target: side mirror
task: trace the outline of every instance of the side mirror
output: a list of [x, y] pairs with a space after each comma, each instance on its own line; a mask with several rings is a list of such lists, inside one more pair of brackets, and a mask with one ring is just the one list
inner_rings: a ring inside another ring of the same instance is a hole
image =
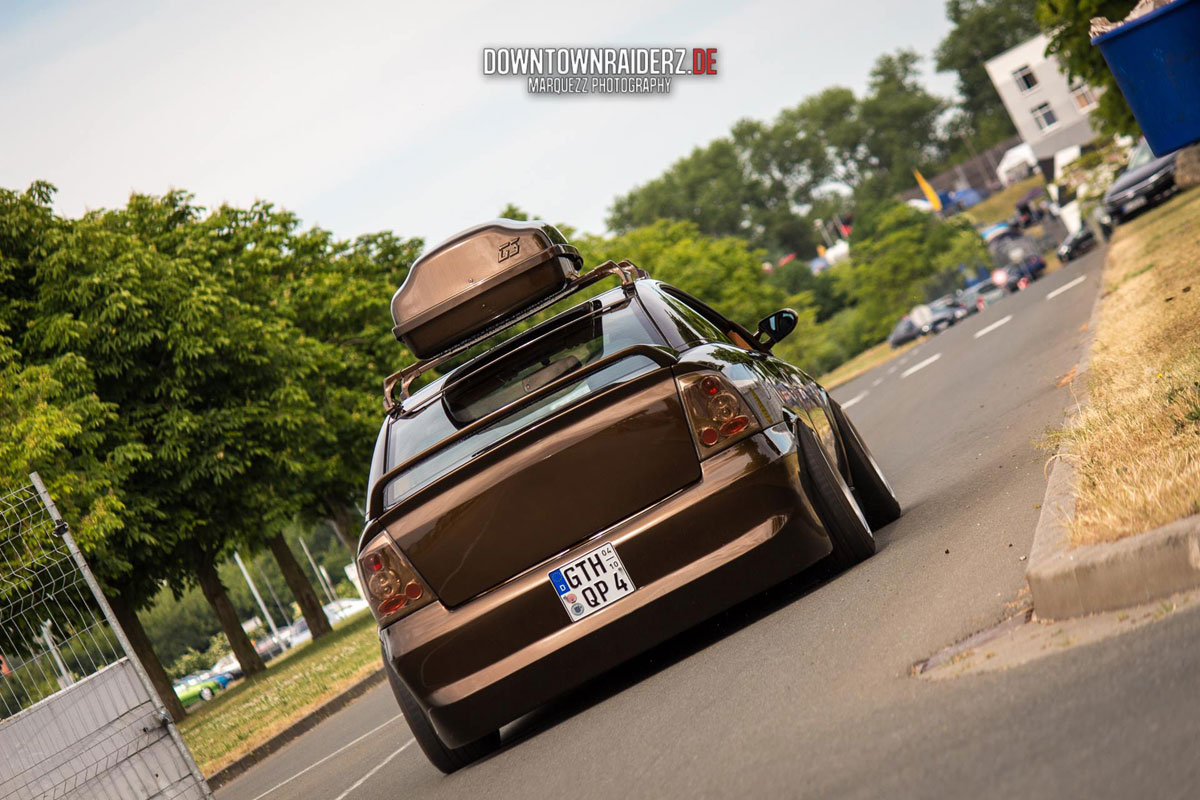
[[798, 313], [788, 307], [773, 313], [762, 320], [758, 323], [758, 338], [759, 344], [764, 346], [768, 350], [792, 332], [796, 327], [798, 320]]

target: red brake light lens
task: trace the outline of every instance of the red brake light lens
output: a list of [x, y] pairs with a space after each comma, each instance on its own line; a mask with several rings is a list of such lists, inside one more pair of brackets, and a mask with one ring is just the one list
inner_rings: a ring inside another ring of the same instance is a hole
[[752, 413], [741, 394], [732, 383], [721, 374], [707, 372], [685, 375], [677, 379], [694, 437], [699, 447], [702, 459], [761, 429], [757, 417]]
[[387, 624], [432, 600], [432, 594], [428, 593], [412, 567], [407, 562], [386, 533], [381, 533], [372, 539], [359, 556], [358, 561], [360, 579], [369, 604], [381, 626]]
[[739, 415], [729, 420], [722, 425], [720, 431], [721, 436], [731, 437], [745, 430], [749, 425], [749, 419], [743, 415]]

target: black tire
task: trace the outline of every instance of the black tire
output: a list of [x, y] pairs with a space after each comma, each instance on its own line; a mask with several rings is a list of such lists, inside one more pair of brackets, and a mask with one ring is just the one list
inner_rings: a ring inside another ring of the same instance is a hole
[[426, 714], [396, 673], [385, 655], [383, 659], [386, 675], [407, 723], [415, 739], [430, 762], [444, 773], [449, 774], [482, 758], [498, 749], [500, 742], [499, 730], [494, 731], [475, 741], [457, 748], [447, 747], [438, 736]]
[[811, 496], [816, 510], [832, 541], [833, 550], [826, 562], [838, 571], [842, 571], [868, 558], [876, 552], [876, 544], [873, 534], [856, 501], [848, 484], [831, 464], [812, 430], [802, 423], [797, 423], [797, 435], [801, 456], [813, 489]]
[[902, 508], [893, 490], [863, 439], [840, 405], [830, 399], [834, 419], [842, 435], [853, 492], [863, 515], [873, 531], [877, 531], [902, 516]]
[[199, 691], [199, 696], [202, 700], [207, 701], [211, 700], [214, 696], [214, 692], [212, 688], [205, 686]]

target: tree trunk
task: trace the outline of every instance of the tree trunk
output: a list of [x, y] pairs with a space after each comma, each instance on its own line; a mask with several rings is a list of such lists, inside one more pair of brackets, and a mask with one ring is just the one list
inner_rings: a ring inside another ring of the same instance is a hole
[[119, 596], [108, 595], [109, 603], [134, 652], [134, 656], [138, 659], [149, 678], [164, 707], [174, 722], [178, 723], [182, 721], [187, 713], [173, 688], [173, 684], [162, 665], [135, 611]]
[[282, 534], [278, 533], [266, 541], [288, 585], [302, 612], [314, 640], [323, 635], [331, 632], [332, 628], [312, 585], [308, 580]]
[[335, 532], [341, 542], [353, 553], [357, 552], [358, 540], [358, 533], [355, 529], [355, 519], [350, 510], [344, 503], [334, 500], [327, 500], [325, 504], [329, 515], [328, 522]]
[[253, 644], [243, 629], [237, 613], [228, 597], [227, 593], [214, 564], [206, 559], [197, 569], [197, 575], [202, 591], [217, 617], [246, 678], [265, 671], [265, 664], [255, 649]]

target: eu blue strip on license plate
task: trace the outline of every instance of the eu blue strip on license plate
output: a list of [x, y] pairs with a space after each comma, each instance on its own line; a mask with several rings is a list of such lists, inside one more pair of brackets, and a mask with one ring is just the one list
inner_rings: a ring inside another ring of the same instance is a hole
[[571, 621], [578, 621], [634, 591], [635, 587], [612, 544], [605, 544], [548, 573], [549, 578]]

